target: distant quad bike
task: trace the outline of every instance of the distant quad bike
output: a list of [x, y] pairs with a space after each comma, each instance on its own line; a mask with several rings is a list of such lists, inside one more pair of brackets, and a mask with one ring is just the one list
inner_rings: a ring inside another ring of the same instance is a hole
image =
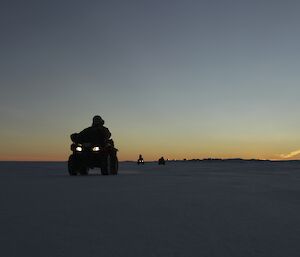
[[158, 160], [158, 164], [161, 165], [165, 165], [165, 159], [162, 157]]
[[142, 164], [143, 165], [144, 164], [144, 160], [142, 159], [138, 159], [137, 163], [138, 165]]
[[89, 169], [97, 168], [101, 168], [101, 175], [117, 175], [118, 171], [118, 166], [117, 149], [115, 148], [112, 140], [109, 140], [105, 147], [89, 143], [83, 143], [79, 144], [74, 142], [71, 146], [72, 153], [69, 158], [68, 163], [68, 171], [71, 176], [80, 175], [88, 175]]
[[139, 159], [138, 157], [137, 163], [138, 165], [143, 164], [144, 164], [144, 160], [142, 156], [143, 155], [139, 155]]

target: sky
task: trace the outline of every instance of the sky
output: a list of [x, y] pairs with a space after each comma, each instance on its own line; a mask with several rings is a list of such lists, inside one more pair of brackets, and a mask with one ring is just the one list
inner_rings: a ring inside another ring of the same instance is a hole
[[142, 153], [145, 160], [155, 160], [162, 156], [169, 159], [218, 158], [300, 159], [300, 71], [300, 2], [288, 0], [230, 0], [150, 0], [123, 0], [81, 1], [75, 0], [4, 1], [0, 2], [0, 90], [0, 139], [1, 143], [0, 160], [67, 160], [71, 143], [69, 135], [91, 125], [92, 116], [100, 114], [110, 130], [118, 151], [119, 160], [134, 160]]

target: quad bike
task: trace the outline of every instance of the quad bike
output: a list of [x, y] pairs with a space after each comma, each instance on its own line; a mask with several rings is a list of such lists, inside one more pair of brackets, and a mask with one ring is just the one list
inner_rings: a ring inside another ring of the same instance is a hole
[[138, 165], [143, 164], [144, 164], [144, 160], [142, 159], [138, 159], [137, 162]]
[[112, 140], [108, 140], [108, 142], [103, 146], [98, 145], [90, 143], [76, 143], [71, 136], [73, 143], [71, 146], [71, 151], [73, 152], [70, 156], [68, 162], [68, 171], [71, 176], [78, 175], [88, 175], [89, 169], [97, 168], [101, 168], [101, 175], [117, 175], [118, 171], [118, 166], [117, 149], [115, 148]]
[[158, 160], [158, 164], [161, 165], [165, 165], [165, 159], [162, 157]]
[[138, 157], [137, 163], [138, 165], [143, 164], [144, 164], [144, 160], [142, 156], [143, 155], [139, 155], [139, 159]]

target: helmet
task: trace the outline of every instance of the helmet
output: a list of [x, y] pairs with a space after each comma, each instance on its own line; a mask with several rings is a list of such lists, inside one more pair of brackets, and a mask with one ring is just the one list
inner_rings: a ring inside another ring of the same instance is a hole
[[97, 115], [93, 117], [93, 121], [92, 126], [95, 126], [104, 125], [104, 120], [98, 115]]

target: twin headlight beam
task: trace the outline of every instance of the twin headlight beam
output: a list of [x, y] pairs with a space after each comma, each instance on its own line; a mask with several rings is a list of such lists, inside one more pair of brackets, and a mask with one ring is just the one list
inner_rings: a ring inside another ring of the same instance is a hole
[[[77, 146], [75, 149], [76, 151], [80, 152], [84, 149], [80, 146]], [[100, 147], [96, 146], [97, 147], [93, 147], [92, 151], [96, 151], [94, 152], [100, 151]]]

